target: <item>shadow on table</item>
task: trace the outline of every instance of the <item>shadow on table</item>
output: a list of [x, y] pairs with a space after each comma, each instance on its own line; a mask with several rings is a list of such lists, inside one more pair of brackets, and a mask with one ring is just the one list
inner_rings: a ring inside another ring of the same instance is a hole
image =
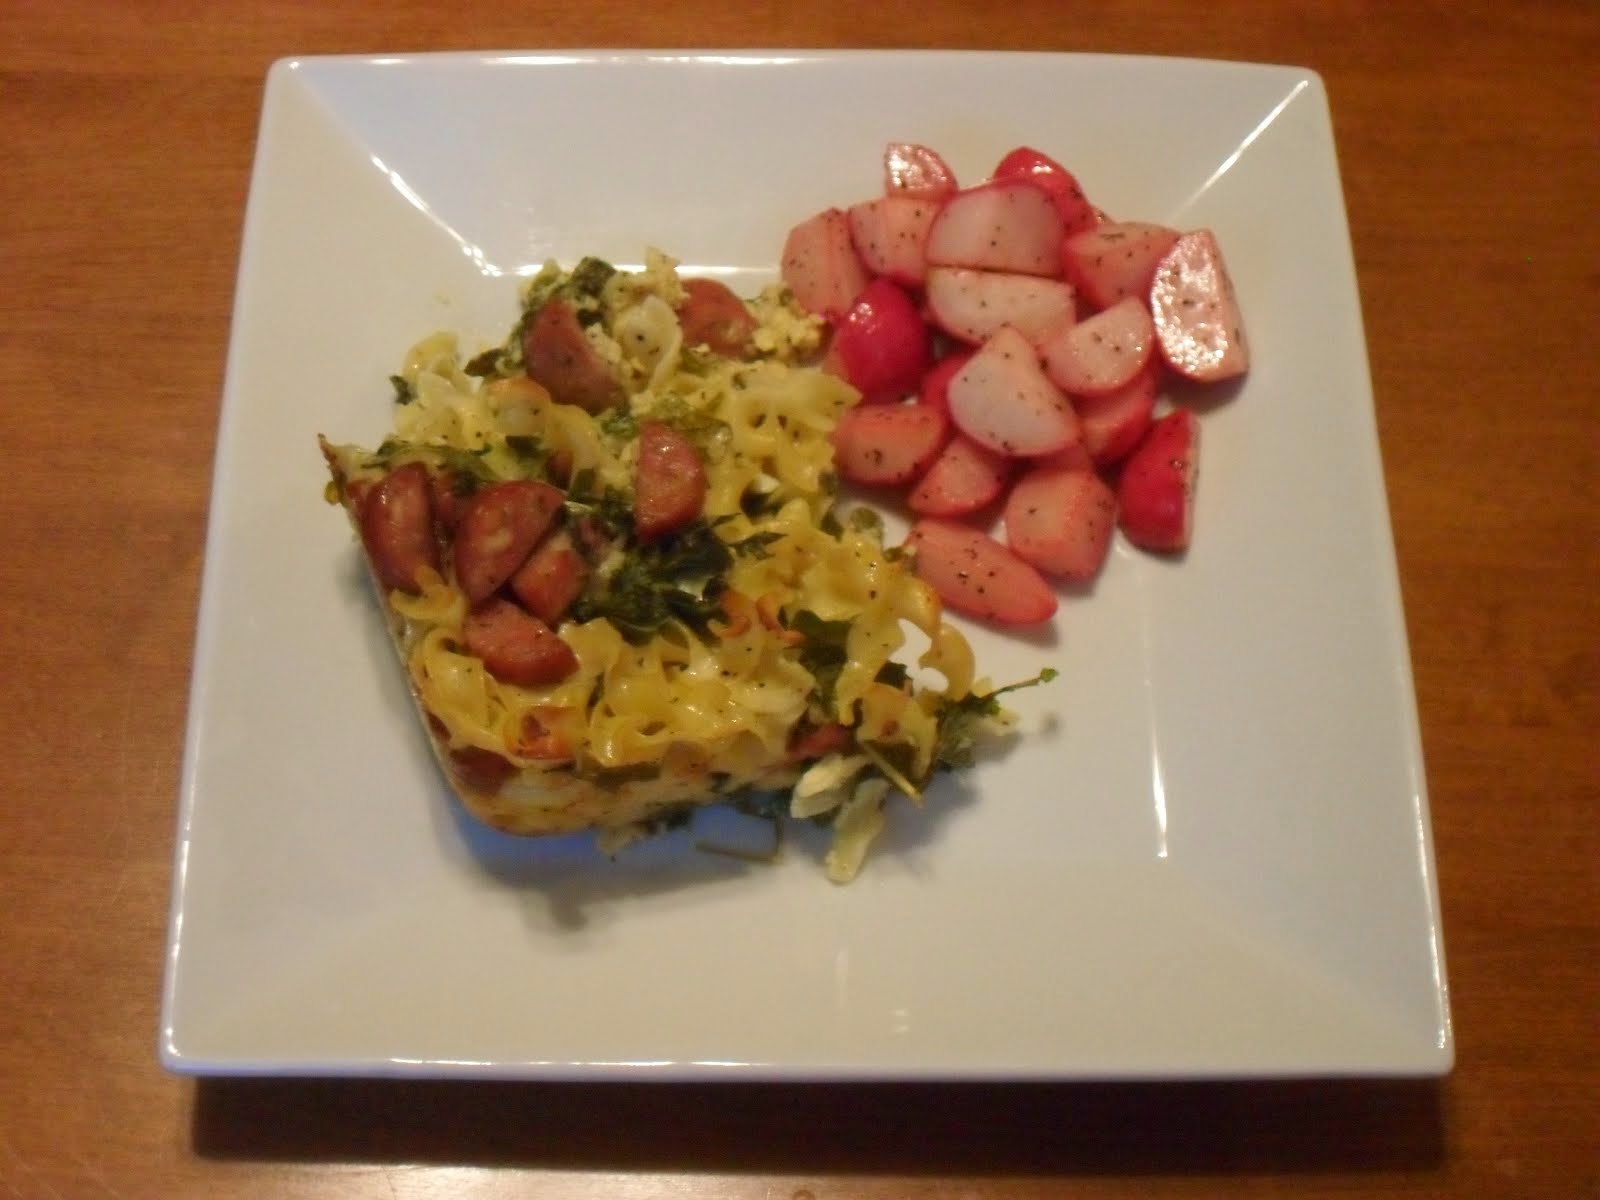
[[918, 1174], [1238, 1172], [1428, 1169], [1443, 1161], [1442, 1086], [1435, 1081], [1359, 1081], [1162, 1084], [759, 1085], [755, 1084], [535, 1084], [352, 1080], [206, 1079], [197, 1083], [193, 1121], [194, 1149], [205, 1158], [528, 1166], [556, 1169], [724, 1172]]

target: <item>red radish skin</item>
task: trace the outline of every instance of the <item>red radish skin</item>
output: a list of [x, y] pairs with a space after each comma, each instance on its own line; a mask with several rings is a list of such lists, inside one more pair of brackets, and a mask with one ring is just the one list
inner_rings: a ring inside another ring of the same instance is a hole
[[956, 175], [938, 153], [923, 145], [910, 143], [889, 143], [884, 152], [884, 190], [886, 195], [902, 195], [923, 198], [940, 199], [955, 192], [958, 186]]
[[1062, 218], [1064, 235], [1068, 237], [1082, 230], [1093, 228], [1100, 220], [1098, 212], [1088, 201], [1076, 178], [1064, 166], [1031, 147], [1019, 147], [1003, 157], [992, 174], [995, 179], [1018, 178], [1025, 179], [1044, 190], [1050, 196]]
[[929, 231], [926, 259], [931, 266], [954, 266], [1053, 277], [1061, 275], [1062, 221], [1050, 196], [1029, 181], [1013, 179], [994, 181], [955, 193], [947, 199]]
[[951, 379], [948, 389], [950, 417], [964, 434], [992, 450], [1013, 457], [1041, 455], [1059, 451], [1081, 440], [1079, 422], [1068, 398], [1043, 374], [1033, 349], [1020, 333], [1006, 326], [989, 339]]
[[869, 282], [869, 276], [852, 243], [848, 216], [842, 209], [830, 208], [793, 227], [786, 238], [781, 260], [781, 277], [797, 302], [808, 311], [831, 320], [841, 317]]
[[938, 456], [950, 436], [950, 420], [943, 411], [919, 404], [859, 406], [844, 412], [832, 435], [835, 448], [835, 464], [842, 478], [866, 486], [901, 486], [920, 476]]
[[1071, 398], [1082, 427], [1084, 448], [1098, 466], [1109, 466], [1121, 460], [1136, 446], [1151, 425], [1161, 374], [1159, 362], [1154, 358], [1127, 386], [1098, 396], [1075, 396]]
[[931, 343], [928, 329], [907, 293], [891, 280], [879, 278], [868, 283], [837, 327], [828, 355], [837, 362], [844, 378], [857, 389], [866, 403], [880, 403], [899, 399], [916, 392], [931, 359]]
[[1057, 596], [1038, 571], [989, 536], [969, 526], [937, 518], [923, 518], [914, 525], [905, 545], [915, 550], [915, 572], [947, 606], [975, 617], [1007, 625], [1032, 625], [1050, 620], [1057, 608]]
[[1129, 541], [1145, 549], [1160, 552], [1179, 552], [1188, 548], [1192, 534], [1194, 497], [1197, 479], [1198, 424], [1191, 410], [1178, 408], [1156, 422], [1123, 466], [1117, 488], [1119, 523]]
[[1031, 468], [1056, 468], [1080, 470], [1095, 470], [1095, 465], [1083, 444], [1078, 443], [1051, 454], [1034, 457], [1025, 461]]
[[1158, 264], [1178, 240], [1178, 231], [1163, 226], [1133, 221], [1093, 226], [1066, 239], [1062, 253], [1064, 274], [1085, 301], [1098, 311], [1129, 297], [1148, 302], [1151, 283]]
[[908, 497], [908, 507], [918, 515], [950, 517], [970, 514], [992, 503], [1002, 494], [1011, 474], [1012, 460], [985, 447], [958, 433], [947, 445], [921, 478]]
[[936, 200], [903, 195], [890, 195], [854, 205], [848, 211], [852, 242], [865, 267], [872, 273], [909, 286], [921, 286], [927, 275], [926, 246], [929, 230], [940, 209]]
[[947, 354], [932, 365], [924, 375], [919, 391], [919, 403], [940, 409], [948, 413], [949, 408], [948, 391], [950, 381], [972, 357], [972, 351], [958, 350]]
[[1174, 372], [1201, 382], [1216, 382], [1242, 375], [1249, 367], [1249, 354], [1234, 288], [1219, 247], [1211, 231], [1203, 229], [1183, 234], [1157, 266], [1150, 291], [1150, 304], [1161, 353]]
[[932, 319], [944, 332], [969, 344], [981, 344], [1003, 326], [1011, 325], [1037, 346], [1056, 327], [1075, 318], [1074, 288], [1063, 281], [1021, 274], [946, 267], [930, 269], [926, 282], [926, 303]]
[[1065, 467], [1040, 467], [1029, 471], [1012, 486], [1004, 512], [1007, 545], [1021, 558], [1045, 573], [1084, 583], [1097, 575], [1107, 555], [1116, 520], [1117, 500], [1110, 486], [1092, 469]]
[[1154, 351], [1155, 331], [1150, 314], [1138, 299], [1128, 298], [1078, 324], [1064, 326], [1052, 333], [1042, 348], [1046, 375], [1061, 389], [1075, 395], [1100, 396], [1128, 385], [1146, 367]]

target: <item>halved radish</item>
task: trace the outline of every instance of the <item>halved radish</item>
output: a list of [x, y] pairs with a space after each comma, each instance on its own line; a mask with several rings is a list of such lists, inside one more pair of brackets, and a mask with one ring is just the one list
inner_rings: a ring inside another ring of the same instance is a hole
[[890, 195], [853, 205], [848, 211], [852, 240], [856, 250], [869, 271], [907, 285], [921, 285], [927, 273], [926, 243], [929, 230], [940, 209], [937, 200], [906, 195]]
[[926, 302], [931, 318], [945, 332], [968, 343], [980, 344], [1006, 324], [1019, 330], [1029, 342], [1037, 344], [1057, 326], [1076, 317], [1073, 288], [1062, 281], [1023, 274], [938, 266], [927, 271]]
[[989, 536], [968, 526], [934, 518], [925, 518], [915, 523], [905, 545], [916, 550], [915, 571], [947, 605], [974, 616], [1008, 625], [1036, 624], [1050, 619], [1057, 607], [1057, 599], [1049, 584], [1031, 567]]
[[959, 516], [978, 511], [998, 498], [1011, 474], [1012, 460], [989, 449], [958, 433], [952, 438], [909, 495], [908, 504], [912, 511], [926, 516]]
[[1116, 521], [1116, 495], [1093, 469], [1062, 467], [1033, 468], [1013, 485], [1004, 512], [1007, 545], [1022, 559], [1045, 572], [1081, 582], [1096, 576], [1105, 560]]
[[1150, 291], [1150, 302], [1162, 355], [1173, 369], [1186, 377], [1204, 382], [1214, 382], [1240, 375], [1249, 368], [1249, 355], [1233, 286], [1214, 235], [1203, 229], [1183, 234], [1157, 266]]
[[1107, 308], [1130, 295], [1146, 301], [1157, 265], [1179, 238], [1178, 231], [1163, 226], [1136, 222], [1100, 224], [1068, 237], [1062, 251], [1064, 274], [1084, 298], [1097, 309]]
[[844, 378], [861, 392], [864, 402], [875, 403], [899, 399], [917, 390], [931, 357], [929, 332], [913, 302], [899, 285], [881, 277], [867, 284], [838, 325], [830, 349], [830, 357], [836, 358]]
[[1041, 348], [1046, 373], [1057, 386], [1074, 395], [1097, 396], [1125, 386], [1148, 364], [1154, 348], [1155, 331], [1150, 314], [1139, 300], [1130, 297], [1079, 323], [1057, 329]]
[[950, 420], [943, 411], [919, 404], [858, 406], [845, 412], [834, 429], [835, 463], [840, 475], [851, 482], [873, 486], [901, 486], [922, 474], [938, 455], [950, 435]]
[[1031, 456], [1051, 453], [1081, 440], [1078, 420], [1070, 402], [1042, 372], [1033, 349], [1018, 331], [1005, 326], [989, 339], [951, 379], [948, 390], [950, 416], [962, 433], [992, 450], [1011, 456]]
[[926, 146], [909, 143], [891, 143], [886, 146], [883, 159], [884, 173], [884, 190], [886, 195], [903, 195], [939, 199], [956, 191], [958, 186], [955, 174], [939, 154]]
[[1134, 448], [1149, 428], [1157, 396], [1161, 371], [1159, 361], [1153, 356], [1149, 364], [1125, 386], [1099, 396], [1074, 396], [1072, 402], [1082, 425], [1084, 447], [1097, 465], [1106, 466], [1121, 460]]
[[869, 281], [869, 276], [851, 241], [848, 217], [844, 211], [830, 207], [789, 230], [782, 253], [781, 276], [799, 304], [809, 312], [833, 319], [842, 316]]
[[1081, 230], [1093, 228], [1100, 219], [1097, 210], [1089, 203], [1075, 176], [1058, 162], [1029, 147], [1018, 147], [1004, 156], [994, 170], [993, 178], [1024, 178], [1049, 193], [1062, 218], [1064, 235], [1070, 236]]
[[1027, 180], [1012, 179], [994, 181], [950, 195], [928, 233], [927, 258], [930, 266], [958, 266], [1053, 277], [1061, 275], [1062, 218], [1047, 193]]
[[1187, 549], [1192, 533], [1193, 507], [1197, 472], [1198, 424], [1190, 410], [1178, 408], [1155, 423], [1122, 468], [1118, 483], [1119, 524], [1130, 541], [1146, 549], [1168, 552]]

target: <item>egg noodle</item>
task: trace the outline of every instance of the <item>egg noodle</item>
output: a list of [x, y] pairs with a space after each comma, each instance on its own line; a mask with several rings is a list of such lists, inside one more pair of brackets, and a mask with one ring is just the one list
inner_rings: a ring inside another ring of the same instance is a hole
[[[940, 602], [899, 551], [885, 548], [871, 514], [836, 515], [831, 429], [858, 394], [841, 380], [805, 364], [819, 351], [821, 326], [774, 287], [749, 304], [757, 323], [746, 358], [727, 358], [685, 343], [676, 312], [684, 296], [674, 261], [652, 250], [642, 271], [614, 271], [590, 259], [570, 273], [550, 264], [524, 289], [525, 310], [561, 288], [585, 310], [585, 335], [621, 383], [625, 402], [598, 415], [554, 400], [521, 369], [518, 338], [464, 362], [454, 334], [436, 333], [411, 348], [397, 377], [394, 434], [375, 451], [323, 443], [335, 480], [330, 494], [354, 515], [357, 486], [413, 461], [475, 487], [504, 480], [557, 478], [565, 485], [565, 521], [611, 518], [623, 532], [598, 556], [584, 594], [556, 630], [576, 655], [578, 669], [558, 683], [530, 688], [496, 679], [464, 646], [468, 600], [445, 571], [422, 570], [417, 592], [390, 591], [385, 607], [414, 692], [446, 768], [474, 750], [503, 758], [515, 770], [495, 789], [456, 786], [474, 813], [492, 825], [522, 834], [597, 828], [610, 849], [705, 802], [732, 800], [831, 823], [835, 836], [825, 869], [838, 882], [853, 877], [884, 822], [884, 803], [893, 790], [917, 797], [936, 769], [965, 763], [976, 726], [1005, 720], [961, 633], [942, 619]], [[665, 422], [692, 440], [704, 463], [707, 490], [701, 519], [666, 545], [646, 550], [626, 535], [626, 512], [639, 452], [638, 425], [646, 420]], [[793, 754], [797, 730], [845, 726], [843, 745], [808, 761]], [[914, 673], [894, 657], [907, 647], [908, 627], [926, 641]]]

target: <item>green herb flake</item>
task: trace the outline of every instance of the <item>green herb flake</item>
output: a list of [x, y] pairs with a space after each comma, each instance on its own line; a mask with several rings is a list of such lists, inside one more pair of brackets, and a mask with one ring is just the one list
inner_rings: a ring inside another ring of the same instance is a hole
[[389, 381], [393, 387], [395, 393], [394, 402], [401, 405], [411, 404], [416, 398], [416, 394], [413, 384], [403, 376], [398, 374], [389, 376]]

